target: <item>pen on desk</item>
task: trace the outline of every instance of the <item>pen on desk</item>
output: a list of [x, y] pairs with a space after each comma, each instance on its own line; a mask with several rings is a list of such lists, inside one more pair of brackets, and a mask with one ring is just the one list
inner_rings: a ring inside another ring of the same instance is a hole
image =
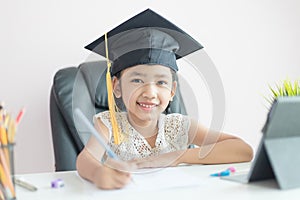
[[224, 170], [226, 171], [223, 171], [216, 173], [211, 174], [210, 176], [219, 177], [225, 176], [229, 176], [230, 175], [230, 171], [228, 170]]
[[36, 187], [33, 185], [29, 183], [19, 179], [15, 178], [15, 184], [26, 189], [30, 191], [37, 191], [37, 187]]
[[217, 177], [229, 176], [230, 174], [236, 172], [236, 169], [234, 167], [230, 167], [225, 170], [220, 172], [219, 172], [211, 174], [210, 175], [210, 176]]

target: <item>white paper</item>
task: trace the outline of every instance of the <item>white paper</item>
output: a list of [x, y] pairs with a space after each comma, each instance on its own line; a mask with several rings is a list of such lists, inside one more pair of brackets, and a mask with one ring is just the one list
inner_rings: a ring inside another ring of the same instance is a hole
[[203, 185], [203, 182], [195, 177], [192, 176], [192, 175], [185, 172], [179, 167], [169, 167], [171, 168], [149, 169], [145, 169], [132, 174], [132, 182], [124, 188], [121, 190], [133, 190], [137, 191], [154, 190], [163, 190], [172, 188], [193, 187]]
[[203, 188], [204, 182], [198, 178], [193, 176], [190, 174], [184, 171], [182, 167], [171, 167], [167, 168], [145, 169], [135, 171], [137, 172], [132, 173], [132, 182], [128, 184], [128, 185], [121, 189], [111, 190], [102, 190], [96, 187], [91, 183], [83, 179], [82, 178], [83, 184], [82, 191], [88, 193], [91, 198], [95, 199], [99, 197], [111, 198], [116, 197], [117, 200], [120, 195], [131, 195], [145, 192], [149, 192], [162, 191], [177, 188], [175, 189], [186, 188], [192, 188], [199, 187]]

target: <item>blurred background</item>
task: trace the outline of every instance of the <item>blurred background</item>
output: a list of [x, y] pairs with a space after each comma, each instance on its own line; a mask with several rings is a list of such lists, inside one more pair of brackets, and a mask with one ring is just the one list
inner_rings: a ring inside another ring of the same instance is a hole
[[49, 107], [49, 97], [54, 73], [61, 68], [78, 65], [87, 60], [91, 53], [83, 47], [117, 25], [149, 7], [175, 24], [188, 33], [203, 45], [206, 53], [214, 64], [224, 87], [225, 99], [225, 119], [222, 131], [234, 133], [246, 140], [255, 150], [260, 140], [262, 127], [265, 121], [268, 110], [268, 104], [263, 97], [270, 94], [268, 85], [273, 85], [287, 78], [295, 80], [300, 78], [300, 0], [229, 0], [225, 1], [215, 0], [206, 1], [202, 0], [197, 1], [151, 0], [111, 1], [91, 0], [82, 1], [72, 0], [25, 0], [18, 0], [10, 1], [0, 0], [0, 22], [1, 26], [0, 37], [0, 75], [0, 100], [5, 102], [6, 108], [15, 116], [24, 105], [26, 112], [19, 126], [16, 137], [15, 160], [16, 173], [50, 172], [54, 170], [54, 158], [51, 134]]

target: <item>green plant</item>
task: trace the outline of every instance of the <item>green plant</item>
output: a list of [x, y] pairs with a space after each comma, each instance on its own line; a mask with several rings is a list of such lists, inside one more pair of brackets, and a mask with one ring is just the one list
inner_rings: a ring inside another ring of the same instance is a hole
[[269, 85], [269, 89], [271, 90], [271, 94], [268, 98], [267, 96], [266, 99], [271, 105], [274, 101], [274, 100], [278, 98], [278, 97], [291, 96], [300, 96], [300, 85], [299, 80], [295, 80], [294, 83], [288, 79], [286, 79], [280, 84], [276, 84], [276, 87], [273, 87]]

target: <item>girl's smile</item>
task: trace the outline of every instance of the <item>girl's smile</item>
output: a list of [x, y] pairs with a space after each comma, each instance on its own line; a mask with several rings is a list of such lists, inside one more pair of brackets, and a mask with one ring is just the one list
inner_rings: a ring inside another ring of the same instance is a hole
[[150, 111], [158, 106], [158, 104], [146, 102], [137, 102], [137, 103], [140, 107], [142, 110], [146, 111]]

